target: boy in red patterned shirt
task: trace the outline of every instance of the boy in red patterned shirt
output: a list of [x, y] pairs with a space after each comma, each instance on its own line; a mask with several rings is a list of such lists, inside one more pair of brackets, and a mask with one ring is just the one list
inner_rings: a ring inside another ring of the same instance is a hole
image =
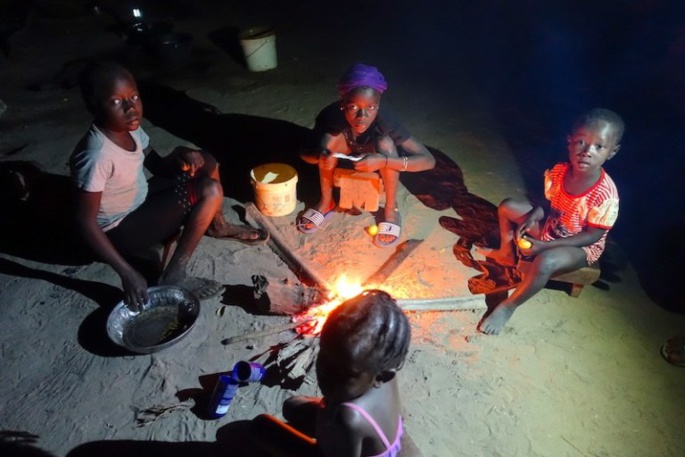
[[481, 320], [478, 329], [487, 334], [499, 334], [517, 307], [525, 302], [542, 289], [553, 275], [578, 269], [596, 263], [604, 249], [608, 232], [614, 224], [618, 215], [619, 197], [615, 184], [601, 166], [618, 152], [624, 128], [623, 120], [615, 112], [605, 109], [594, 109], [576, 119], [571, 135], [567, 137], [569, 156], [568, 162], [560, 163], [545, 172], [545, 198], [550, 201], [550, 210], [546, 218], [542, 207], [534, 205], [527, 200], [507, 198], [498, 206], [498, 216], [501, 240], [499, 249], [491, 251], [478, 249], [482, 254], [504, 265], [516, 265], [516, 245], [522, 255], [534, 257], [530, 271], [512, 294]]

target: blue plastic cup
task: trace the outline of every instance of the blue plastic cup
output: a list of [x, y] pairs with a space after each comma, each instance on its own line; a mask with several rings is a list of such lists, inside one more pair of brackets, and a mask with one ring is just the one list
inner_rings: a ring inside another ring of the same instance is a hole
[[266, 370], [264, 366], [258, 363], [245, 361], [239, 361], [234, 366], [232, 374], [234, 380], [241, 382], [259, 382], [264, 376]]

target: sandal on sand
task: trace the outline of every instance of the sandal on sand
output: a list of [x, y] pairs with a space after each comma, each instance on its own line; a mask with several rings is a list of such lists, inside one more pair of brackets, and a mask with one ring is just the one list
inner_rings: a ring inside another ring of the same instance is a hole
[[[384, 248], [388, 247], [392, 247], [398, 244], [401, 238], [401, 218], [399, 218], [399, 212], [398, 215], [398, 222], [396, 223], [389, 222], [383, 221], [378, 224], [378, 230], [377, 234], [373, 238], [373, 244], [378, 247]], [[390, 236], [396, 237], [391, 241], [381, 241], [380, 238], [381, 235]]]
[[[241, 230], [237, 233], [233, 235], [227, 236], [213, 236], [210, 234], [207, 235], [216, 239], [231, 241], [235, 241], [251, 246], [262, 245], [266, 243], [270, 238], [269, 233], [262, 229], [258, 229], [245, 225], [246, 226], [241, 226]], [[257, 238], [247, 238], [243, 235], [250, 232], [259, 234]]]
[[[312, 208], [308, 208], [298, 220], [296, 226], [298, 231], [305, 234], [313, 233], [323, 226], [328, 218], [333, 215], [335, 208], [333, 208], [324, 214]], [[312, 227], [307, 228], [308, 225]]]
[[677, 336], [669, 339], [661, 348], [661, 354], [666, 361], [675, 366], [685, 367], [685, 337], [677, 337]]
[[224, 285], [216, 281], [207, 278], [187, 277], [177, 286], [184, 288], [193, 294], [200, 300], [207, 300], [219, 296], [224, 290]]

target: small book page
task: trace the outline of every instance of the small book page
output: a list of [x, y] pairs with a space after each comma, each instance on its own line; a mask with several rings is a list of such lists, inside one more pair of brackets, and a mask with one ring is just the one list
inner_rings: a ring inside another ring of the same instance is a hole
[[364, 157], [362, 156], [353, 156], [347, 155], [340, 153], [332, 153], [331, 156], [336, 158], [350, 160], [355, 162], [360, 160]]

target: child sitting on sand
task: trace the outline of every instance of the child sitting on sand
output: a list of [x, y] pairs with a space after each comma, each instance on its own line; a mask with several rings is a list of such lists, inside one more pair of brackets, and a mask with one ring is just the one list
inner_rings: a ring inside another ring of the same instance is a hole
[[[125, 303], [135, 308], [148, 300], [146, 279], [128, 262], [127, 258], [171, 237], [183, 226], [176, 250], [158, 281], [160, 285], [178, 285], [186, 288], [202, 299], [218, 295], [224, 287], [214, 280], [187, 277], [186, 270], [189, 259], [203, 235], [255, 244], [266, 242], [268, 235], [251, 227], [228, 224], [222, 213], [223, 192], [219, 179], [217, 162], [210, 154], [186, 147], [179, 147], [163, 159], [149, 146], [149, 138], [141, 126], [143, 107], [135, 80], [126, 69], [110, 61], [90, 64], [81, 75], [80, 85], [85, 104], [94, 117], [92, 125], [72, 153], [70, 160], [72, 181], [75, 188], [75, 208], [77, 228], [85, 243], [98, 257], [110, 265], [121, 278]], [[160, 174], [146, 181], [144, 166]]]
[[338, 159], [332, 154], [336, 153], [348, 156], [362, 156], [361, 160], [352, 162], [355, 170], [366, 172], [379, 171], [383, 181], [386, 197], [383, 219], [378, 226], [378, 232], [374, 237], [374, 244], [380, 247], [393, 246], [399, 242], [401, 235], [401, 224], [396, 201], [400, 172], [409, 171], [413, 172], [431, 169], [436, 165], [431, 153], [396, 118], [389, 106], [381, 103], [381, 97], [388, 87], [385, 78], [375, 67], [362, 64], [354, 64], [341, 78], [338, 85], [340, 99], [323, 109], [317, 116], [315, 130], [320, 139], [318, 150], [302, 154], [302, 158], [309, 163], [318, 165], [320, 178], [321, 198], [316, 206], [307, 210], [299, 219], [297, 225], [299, 232], [311, 233], [319, 229], [336, 207], [332, 194], [334, 169], [338, 166]]
[[403, 431], [397, 373], [401, 369], [408, 351], [411, 336], [408, 319], [396, 303], [387, 293], [377, 290], [369, 290], [345, 302], [331, 312], [322, 330], [316, 368], [318, 383], [324, 398], [292, 397], [284, 402], [283, 413], [290, 426], [269, 415], [258, 416], [253, 423], [253, 429], [260, 439], [263, 447], [273, 455], [322, 456], [395, 456], [399, 453]]
[[499, 249], [491, 251], [478, 251], [504, 265], [516, 265], [516, 244], [522, 256], [534, 256], [530, 271], [511, 295], [485, 316], [479, 325], [480, 330], [487, 334], [499, 334], [518, 306], [522, 304], [542, 289], [553, 275], [574, 270], [597, 263], [604, 250], [608, 232], [618, 217], [619, 197], [615, 184], [602, 167], [605, 162], [615, 156], [620, 148], [620, 142], [625, 126], [619, 115], [607, 109], [594, 109], [576, 119], [571, 135], [567, 137], [569, 157], [568, 162], [560, 163], [545, 172], [545, 198], [550, 201], [550, 209], [546, 218], [542, 207], [536, 206], [526, 200], [510, 198], [504, 200], [498, 207], [498, 216], [501, 240]]

